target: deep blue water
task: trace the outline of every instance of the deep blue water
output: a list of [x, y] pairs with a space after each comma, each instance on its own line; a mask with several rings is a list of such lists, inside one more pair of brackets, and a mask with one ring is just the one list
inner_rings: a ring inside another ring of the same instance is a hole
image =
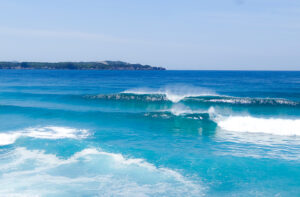
[[230, 196], [300, 196], [300, 72], [212, 71], [78, 71], [56, 70], [0, 70], [0, 196]]

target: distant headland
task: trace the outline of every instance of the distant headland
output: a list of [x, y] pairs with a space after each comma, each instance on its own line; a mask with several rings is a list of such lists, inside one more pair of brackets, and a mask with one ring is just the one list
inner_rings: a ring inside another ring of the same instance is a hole
[[149, 65], [133, 64], [120, 61], [103, 61], [99, 62], [0, 62], [0, 69], [46, 69], [53, 70], [57, 69], [76, 70], [166, 70], [165, 68], [161, 67], [154, 67]]

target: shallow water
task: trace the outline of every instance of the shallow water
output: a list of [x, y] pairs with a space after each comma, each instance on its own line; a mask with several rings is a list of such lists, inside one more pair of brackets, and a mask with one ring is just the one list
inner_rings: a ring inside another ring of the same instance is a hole
[[0, 196], [183, 196], [300, 196], [300, 72], [182, 71], [89, 71], [19, 70], [0, 70]]

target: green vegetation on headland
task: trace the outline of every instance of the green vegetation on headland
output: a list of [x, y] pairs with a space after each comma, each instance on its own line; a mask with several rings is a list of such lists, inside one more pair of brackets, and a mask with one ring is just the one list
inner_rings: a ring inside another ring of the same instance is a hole
[[118, 61], [105, 61], [101, 62], [54, 62], [56, 63], [48, 62], [0, 62], [0, 69], [53, 69], [57, 69], [78, 70], [165, 70], [165, 68], [161, 67], [153, 67], [148, 65], [134, 64]]

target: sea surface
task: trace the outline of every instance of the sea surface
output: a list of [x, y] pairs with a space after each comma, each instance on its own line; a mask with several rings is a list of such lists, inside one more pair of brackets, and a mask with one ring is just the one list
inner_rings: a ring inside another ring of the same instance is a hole
[[283, 196], [292, 197], [300, 196], [300, 72], [230, 71], [99, 71], [55, 70], [0, 70], [0, 196], [142, 196], [221, 196]]

